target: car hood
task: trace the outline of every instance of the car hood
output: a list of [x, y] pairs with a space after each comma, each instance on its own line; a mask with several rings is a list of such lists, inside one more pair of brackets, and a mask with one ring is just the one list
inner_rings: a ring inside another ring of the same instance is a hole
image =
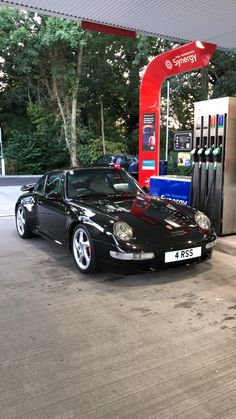
[[96, 218], [111, 218], [115, 221], [125, 221], [133, 227], [139, 228], [143, 227], [148, 228], [148, 226], [161, 228], [162, 227], [166, 227], [170, 230], [182, 228], [188, 226], [195, 226], [194, 212], [191, 208], [175, 203], [175, 202], [145, 195], [139, 195], [133, 199], [118, 197], [92, 198], [88, 197], [80, 199], [74, 201], [75, 206], [86, 208], [91, 211], [91, 217]]
[[78, 210], [84, 221], [94, 225], [99, 226], [112, 233], [114, 222], [121, 221], [127, 222], [133, 228], [133, 239], [129, 244], [122, 243], [122, 248], [126, 248], [130, 251], [132, 248], [136, 251], [145, 249], [148, 250], [155, 249], [157, 245], [161, 248], [178, 248], [178, 246], [190, 246], [209, 240], [210, 237], [214, 238], [214, 231], [205, 232], [197, 226], [194, 218], [195, 212], [189, 207], [167, 200], [140, 194], [135, 199], [116, 199], [107, 197], [99, 199], [90, 198], [75, 200], [74, 205]]

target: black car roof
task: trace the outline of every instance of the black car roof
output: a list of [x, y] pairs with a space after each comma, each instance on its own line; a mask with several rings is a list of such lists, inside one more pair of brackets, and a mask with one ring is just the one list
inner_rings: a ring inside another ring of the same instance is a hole
[[71, 171], [75, 171], [92, 170], [107, 170], [105, 171], [110, 170], [110, 171], [117, 170], [123, 170], [123, 168], [116, 168], [104, 166], [88, 166], [84, 167], [73, 167], [61, 169], [56, 169], [52, 171], [46, 173], [43, 175], [47, 175], [59, 173], [67, 173]]
[[103, 166], [88, 166], [86, 167], [79, 167], [64, 169], [64, 172], [67, 173], [70, 171], [75, 171], [92, 170], [102, 170], [107, 171], [107, 170], [111, 171], [118, 170], [125, 170], [122, 168], [118, 168]]

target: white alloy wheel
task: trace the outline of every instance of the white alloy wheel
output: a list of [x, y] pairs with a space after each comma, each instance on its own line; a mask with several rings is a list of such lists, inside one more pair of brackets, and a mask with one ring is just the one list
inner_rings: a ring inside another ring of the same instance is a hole
[[28, 238], [33, 236], [33, 235], [30, 229], [25, 208], [24, 209], [23, 205], [19, 205], [17, 209], [16, 216], [16, 225], [18, 233], [21, 238]]
[[75, 261], [80, 271], [84, 273], [90, 273], [95, 272], [97, 267], [96, 262], [92, 240], [89, 233], [85, 227], [79, 226], [75, 229], [73, 236], [72, 243], [72, 250]]
[[17, 210], [17, 226], [18, 232], [20, 236], [23, 236], [25, 231], [25, 224], [26, 222], [24, 208], [21, 206], [19, 206]]

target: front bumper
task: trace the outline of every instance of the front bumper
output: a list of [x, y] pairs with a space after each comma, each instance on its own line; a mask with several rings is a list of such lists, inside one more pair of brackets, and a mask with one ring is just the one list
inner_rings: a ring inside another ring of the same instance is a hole
[[[103, 254], [100, 254], [100, 258], [105, 265], [113, 271], [127, 273], [141, 271], [148, 271], [150, 270], [155, 271], [164, 268], [177, 267], [177, 266], [194, 264], [210, 259], [212, 256], [213, 249], [216, 243], [216, 239], [203, 243], [195, 243], [194, 247], [201, 246], [202, 250], [201, 256], [195, 258], [182, 260], [174, 262], [165, 262], [165, 252], [169, 250], [165, 249], [161, 249], [155, 252], [151, 252], [151, 250], [144, 251], [140, 251], [136, 253], [126, 252], [122, 252], [121, 249], [113, 248], [113, 250], [107, 248], [105, 252], [103, 247]], [[179, 248], [178, 244], [177, 246], [178, 250]]]
[[131, 253], [112, 251], [110, 251], [110, 256], [115, 259], [129, 261], [127, 260], [134, 261], [150, 260], [154, 259], [155, 255], [154, 252], [149, 252]]
[[[135, 253], [133, 252], [126, 252], [109, 250], [111, 251], [109, 253], [111, 257], [118, 260], [129, 261], [137, 261], [150, 260], [157, 259], [155, 260], [161, 259], [161, 261], [164, 257], [165, 253], [164, 251], [155, 253], [153, 252], [147, 252], [143, 251]], [[211, 249], [211, 251], [216, 244], [216, 239], [204, 244], [204, 245], [200, 244], [202, 250], [200, 258], [205, 253]], [[194, 247], [199, 247], [195, 245]], [[188, 264], [188, 259], [186, 259]]]
[[[98, 260], [107, 265], [127, 269], [135, 267], [139, 269], [143, 267], [150, 266], [152, 269], [197, 263], [207, 259], [211, 258], [213, 249], [216, 243], [216, 235], [213, 229], [208, 232], [208, 234], [204, 234], [200, 229], [190, 229], [188, 230], [183, 230], [167, 235], [166, 234], [160, 235], [157, 239], [156, 234], [151, 235], [145, 242], [145, 235], [142, 241], [141, 238], [132, 243], [111, 243], [111, 241], [97, 240], [94, 241], [95, 249]], [[174, 262], [165, 262], [165, 256], [166, 252], [185, 250], [192, 248], [201, 247], [202, 251], [200, 256]]]

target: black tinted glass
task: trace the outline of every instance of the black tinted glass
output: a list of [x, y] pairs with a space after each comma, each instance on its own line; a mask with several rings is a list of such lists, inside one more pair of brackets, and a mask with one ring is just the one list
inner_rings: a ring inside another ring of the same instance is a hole
[[43, 193], [44, 189], [45, 180], [46, 176], [42, 176], [44, 177], [41, 177], [38, 181], [35, 186], [35, 191], [37, 191], [39, 193]]
[[57, 174], [51, 174], [53, 175], [49, 175], [46, 182], [45, 190], [45, 194], [48, 194], [53, 192], [60, 193], [61, 193], [61, 175]]
[[131, 194], [135, 194], [139, 191], [142, 191], [135, 181], [122, 170], [114, 169], [82, 169], [68, 172], [67, 177], [67, 195], [69, 198], [73, 198], [81, 196], [101, 194], [116, 195], [126, 193]]

